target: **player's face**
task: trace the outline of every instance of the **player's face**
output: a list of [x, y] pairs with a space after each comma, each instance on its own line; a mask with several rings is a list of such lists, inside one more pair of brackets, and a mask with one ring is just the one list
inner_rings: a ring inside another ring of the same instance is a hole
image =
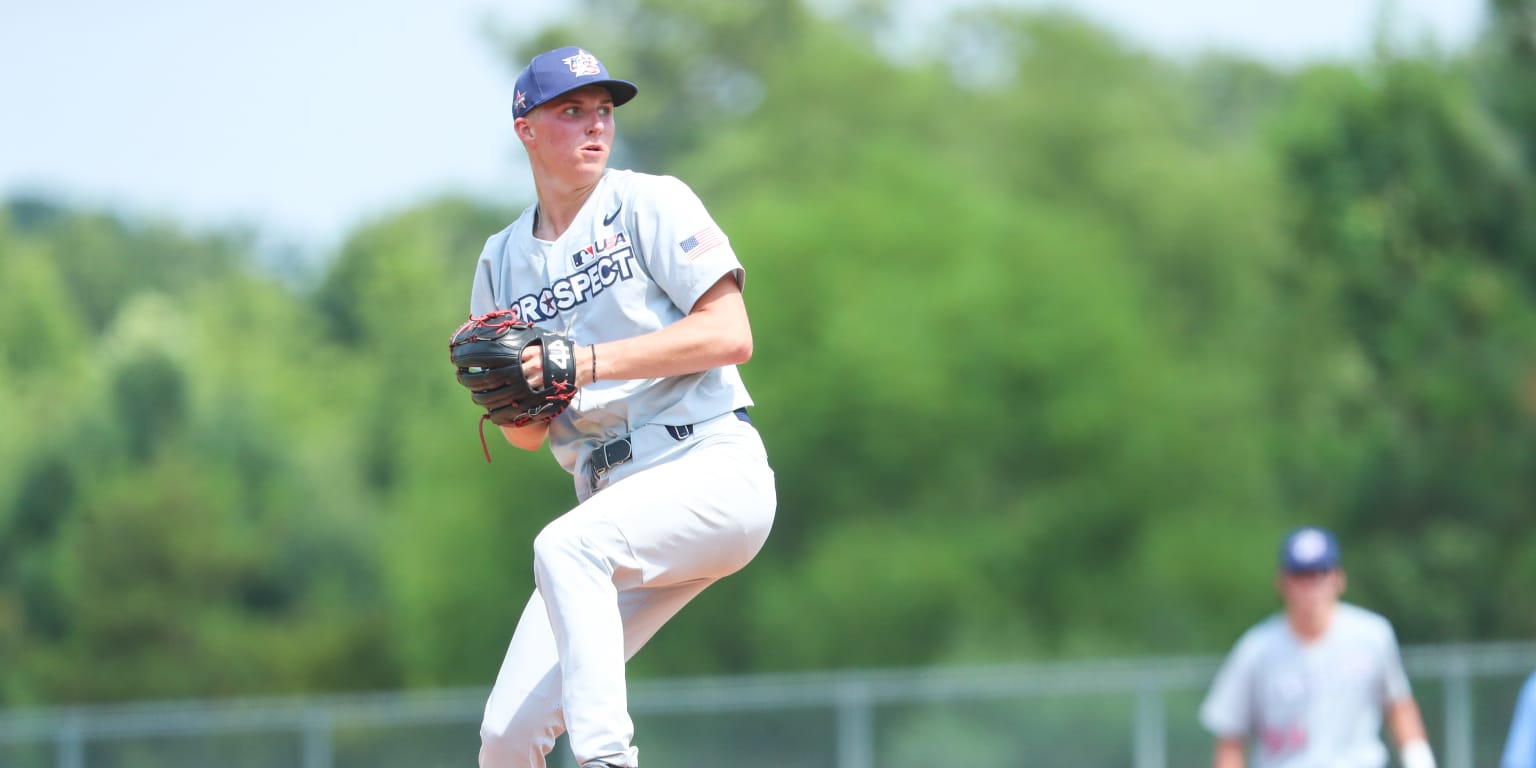
[[528, 149], [533, 166], [541, 172], [556, 175], [576, 183], [595, 180], [606, 166], [614, 134], [613, 103], [610, 92], [602, 86], [588, 86], [563, 95], [538, 107], [517, 123], [519, 137]]
[[1337, 603], [1344, 589], [1344, 576], [1342, 570], [1335, 569], [1326, 571], [1295, 573], [1282, 573], [1279, 579], [1279, 589], [1283, 599], [1289, 609], [1294, 611], [1311, 612], [1327, 610]]

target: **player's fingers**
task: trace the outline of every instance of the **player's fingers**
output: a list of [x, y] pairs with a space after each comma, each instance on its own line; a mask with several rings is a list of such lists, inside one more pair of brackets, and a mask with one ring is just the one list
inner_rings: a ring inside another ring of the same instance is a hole
[[543, 387], [542, 374], [542, 358], [539, 347], [530, 344], [522, 350], [521, 356], [524, 378], [529, 384], [530, 388], [537, 390]]

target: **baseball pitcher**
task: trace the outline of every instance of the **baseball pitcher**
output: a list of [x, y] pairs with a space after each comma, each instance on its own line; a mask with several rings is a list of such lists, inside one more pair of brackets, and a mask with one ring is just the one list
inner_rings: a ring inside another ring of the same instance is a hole
[[[484, 245], [473, 279], [468, 321], [450, 339], [450, 357], [473, 400], [513, 446], [533, 451], [547, 442], [555, 458], [573, 477], [577, 504], [549, 523], [533, 541], [535, 590], [523, 610], [483, 714], [480, 757], [481, 768], [540, 768], [562, 732], [582, 768], [638, 768], [639, 759], [626, 697], [625, 663], [685, 604], [713, 582], [745, 566], [766, 542], [776, 508], [774, 476], [747, 410], [753, 403], [736, 368], [752, 354], [752, 336], [742, 294], [744, 270], [728, 239], [690, 188], [678, 179], [607, 168], [615, 131], [615, 109], [637, 96], [635, 84], [610, 77], [605, 66], [588, 51], [569, 46], [536, 55], [515, 81], [512, 127], [529, 158], [538, 201]], [[518, 499], [506, 499], [508, 514], [519, 514]]]

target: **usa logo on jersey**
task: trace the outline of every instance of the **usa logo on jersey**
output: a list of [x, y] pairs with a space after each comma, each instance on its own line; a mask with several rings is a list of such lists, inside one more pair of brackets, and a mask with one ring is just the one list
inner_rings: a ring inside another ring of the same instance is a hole
[[543, 322], [584, 303], [619, 283], [632, 279], [639, 273], [636, 255], [624, 232], [618, 232], [573, 253], [570, 258], [575, 271], [555, 281], [538, 293], [530, 293], [517, 298], [510, 304], [519, 317], [529, 322]]

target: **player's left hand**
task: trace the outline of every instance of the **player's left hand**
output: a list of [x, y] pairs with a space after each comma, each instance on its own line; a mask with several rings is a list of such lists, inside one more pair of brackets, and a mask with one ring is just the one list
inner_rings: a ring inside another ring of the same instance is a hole
[[497, 424], [518, 427], [554, 419], [568, 407], [576, 392], [575, 347], [565, 334], [544, 330], [522, 321], [510, 310], [500, 310], [480, 316], [473, 316], [456, 330], [450, 339], [450, 358], [456, 369], [457, 380], [470, 391], [474, 402], [486, 408], [486, 418]]

